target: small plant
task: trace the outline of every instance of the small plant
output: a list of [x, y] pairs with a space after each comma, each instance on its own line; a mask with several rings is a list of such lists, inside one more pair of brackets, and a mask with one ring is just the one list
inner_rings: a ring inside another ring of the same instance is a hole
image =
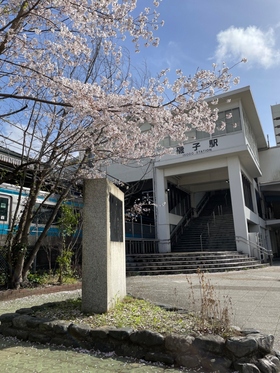
[[47, 272], [43, 272], [39, 271], [41, 272], [29, 273], [27, 277], [28, 283], [26, 283], [26, 286], [30, 286], [32, 287], [48, 285], [53, 284], [57, 284], [57, 276], [55, 276]]
[[197, 272], [199, 283], [200, 297], [199, 301], [200, 303], [198, 307], [197, 303], [197, 299], [195, 298], [194, 287], [192, 281], [190, 277], [186, 277], [187, 281], [190, 286], [190, 292], [189, 296], [194, 309], [200, 311], [196, 315], [196, 329], [203, 333], [209, 333], [226, 335], [232, 333], [230, 324], [232, 313], [232, 305], [231, 298], [225, 296], [222, 303], [216, 293], [214, 286], [210, 282], [210, 280], [206, 278], [205, 273], [198, 269]]
[[73, 277], [73, 272], [71, 264], [73, 254], [72, 250], [66, 249], [68, 248], [63, 248], [60, 254], [57, 258], [57, 263], [59, 264], [59, 268], [58, 272], [59, 276], [59, 283], [65, 283], [66, 278]]
[[61, 233], [62, 241], [62, 249], [57, 259], [57, 263], [59, 264], [59, 282], [62, 284], [65, 280], [74, 276], [72, 268], [72, 260], [73, 252], [69, 244], [68, 246], [65, 240], [69, 237], [73, 236], [76, 232], [79, 221], [79, 214], [75, 211], [73, 207], [68, 205], [62, 205], [61, 210], [61, 216], [58, 222], [59, 228]]

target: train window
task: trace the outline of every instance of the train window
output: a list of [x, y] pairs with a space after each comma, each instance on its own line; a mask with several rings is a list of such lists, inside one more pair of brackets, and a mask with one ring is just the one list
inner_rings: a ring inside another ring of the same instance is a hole
[[[35, 207], [34, 211], [36, 212], [33, 217], [32, 222], [35, 224], [46, 224], [53, 213], [54, 207], [55, 206], [46, 205], [40, 206], [40, 208], [38, 211], [39, 205], [40, 204], [36, 204]], [[57, 219], [55, 219], [54, 223], [55, 223]]]
[[9, 199], [7, 198], [0, 197], [0, 221], [7, 221], [8, 219], [8, 205]]

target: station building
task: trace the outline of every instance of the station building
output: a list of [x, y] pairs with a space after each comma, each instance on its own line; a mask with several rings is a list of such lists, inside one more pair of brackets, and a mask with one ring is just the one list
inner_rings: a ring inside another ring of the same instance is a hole
[[[150, 217], [153, 221], [142, 225], [138, 233], [128, 225], [126, 233], [128, 238], [145, 240], [149, 235], [145, 235], [145, 229], [150, 232], [154, 223], [155, 227], [154, 240], [158, 242], [157, 251], [162, 252], [176, 251], [176, 246], [180, 239], [180, 233], [189, 225], [200, 226], [198, 246], [192, 249], [191, 242], [179, 250], [207, 250], [216, 245], [221, 250], [236, 250], [250, 256], [260, 256], [265, 253], [272, 254], [275, 258], [280, 256], [280, 104], [271, 107], [276, 140], [276, 146], [270, 147], [259, 119], [250, 88], [245, 87], [218, 95], [219, 116], [215, 132], [210, 137], [209, 133], [193, 130], [189, 134], [189, 139], [182, 147], [165, 138], [165, 146], [174, 146], [174, 153], [155, 160], [143, 160], [142, 164], [114, 165], [107, 168], [108, 174], [131, 185], [141, 185], [135, 196], [153, 200], [154, 208]], [[234, 245], [227, 244], [223, 239], [226, 234], [226, 221], [228, 214], [232, 217]], [[217, 227], [210, 233], [213, 225]], [[219, 236], [216, 230], [219, 224]], [[218, 239], [223, 243], [220, 247]], [[203, 235], [209, 238], [204, 240]], [[144, 216], [140, 220], [148, 218]]]

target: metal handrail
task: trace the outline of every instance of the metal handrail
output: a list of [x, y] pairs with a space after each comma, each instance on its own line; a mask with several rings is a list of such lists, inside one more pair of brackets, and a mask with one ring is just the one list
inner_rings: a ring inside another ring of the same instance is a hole
[[250, 251], [249, 253], [251, 257], [251, 247], [253, 250], [253, 256], [255, 256], [255, 250], [257, 251], [259, 255], [257, 255], [258, 258], [262, 260], [268, 260], [272, 266], [272, 263], [273, 253], [271, 249], [268, 249], [260, 245], [245, 238], [240, 236], [236, 236], [236, 242], [242, 242], [246, 244], [248, 244]]
[[171, 233], [170, 238], [171, 245], [175, 244], [177, 242], [178, 238], [183, 231], [185, 226], [188, 224], [191, 219], [191, 217], [192, 209], [190, 208], [187, 212], [182, 218], [174, 229]]
[[223, 214], [222, 205], [217, 205], [219, 206], [216, 206], [215, 207], [210, 215], [213, 218], [210, 218], [207, 222], [206, 226], [202, 231], [200, 235], [200, 241], [201, 251], [203, 251], [203, 236], [205, 233], [207, 228], [208, 237], [210, 237], [210, 225], [211, 221], [213, 221], [215, 226], [216, 220], [216, 216], [215, 211], [216, 207], [217, 207], [218, 210], [218, 214], [221, 215]]
[[209, 200], [210, 198], [210, 193], [207, 193], [201, 200], [198, 204], [196, 208], [195, 209], [198, 217], [200, 214], [200, 213], [203, 209]]

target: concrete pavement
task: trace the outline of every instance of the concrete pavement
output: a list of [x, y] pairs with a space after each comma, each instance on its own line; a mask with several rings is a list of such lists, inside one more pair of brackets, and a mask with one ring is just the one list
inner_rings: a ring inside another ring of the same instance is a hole
[[[275, 335], [274, 347], [280, 350], [280, 264], [275, 262], [273, 266], [260, 269], [221, 273], [205, 274], [206, 278], [214, 287], [216, 296], [223, 302], [225, 296], [231, 299], [233, 315], [232, 324], [246, 328], [255, 328], [264, 333]], [[49, 372], [63, 372], [67, 373], [82, 372], [124, 372], [147, 373], [180, 372], [180, 370], [158, 366], [151, 366], [143, 362], [100, 356], [88, 353], [84, 354], [68, 349], [56, 347], [37, 345], [6, 338], [0, 337], [0, 351], [1, 371], [28, 373]], [[190, 309], [193, 307], [189, 298], [190, 288], [194, 291], [195, 298], [199, 299], [199, 283], [197, 274], [188, 275], [188, 282], [185, 275], [132, 277], [127, 278], [127, 292], [135, 296], [151, 300], [153, 302]], [[31, 296], [19, 299], [0, 302], [0, 313], [13, 312], [18, 309], [42, 303], [76, 297], [81, 295], [80, 290], [73, 291]]]
[[[276, 263], [271, 266], [258, 269], [219, 273], [205, 274], [206, 278], [214, 287], [216, 295], [220, 300], [222, 304], [226, 296], [229, 298], [232, 304], [232, 324], [244, 328], [254, 328], [263, 333], [275, 335], [274, 348], [280, 350], [280, 263]], [[153, 302], [180, 307], [191, 310], [193, 307], [189, 298], [191, 287], [186, 279], [186, 275], [160, 276], [131, 277], [127, 279], [127, 291], [131, 294], [138, 297], [142, 297]], [[195, 294], [195, 298], [199, 300], [200, 288], [197, 274], [188, 275], [188, 276]]]

